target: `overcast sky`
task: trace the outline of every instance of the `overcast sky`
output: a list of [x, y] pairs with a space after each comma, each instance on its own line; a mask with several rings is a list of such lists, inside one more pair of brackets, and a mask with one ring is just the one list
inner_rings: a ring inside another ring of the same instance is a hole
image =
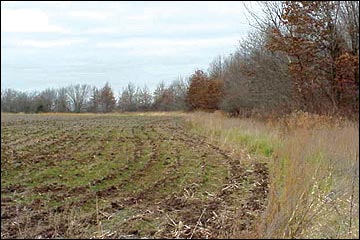
[[227, 55], [235, 50], [240, 39], [244, 38], [251, 29], [244, 4], [256, 10], [256, 5], [249, 2], [162, 2], [103, 2], [81, 2], [45, 1], [33, 2], [27, 1], [11, 2], [1, 1], [1, 88], [12, 88], [23, 91], [40, 90], [50, 87], [58, 87], [78, 83], [85, 83], [101, 87], [108, 81], [116, 93], [130, 82], [140, 87], [147, 85], [152, 91], [161, 80], [168, 84], [180, 76], [187, 77], [196, 69], [207, 70], [210, 62], [218, 55]]

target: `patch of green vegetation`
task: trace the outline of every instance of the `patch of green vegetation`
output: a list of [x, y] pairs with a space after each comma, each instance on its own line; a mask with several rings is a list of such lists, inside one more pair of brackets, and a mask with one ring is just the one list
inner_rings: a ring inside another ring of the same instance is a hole
[[253, 153], [261, 155], [268, 157], [271, 157], [277, 144], [274, 140], [266, 136], [258, 136], [247, 134], [243, 134], [233, 135], [232, 134], [233, 138], [232, 140], [239, 143], [244, 146], [248, 149], [250, 153]]
[[138, 177], [134, 179], [129, 179], [129, 181], [127, 185], [122, 189], [125, 190], [123, 191], [136, 193], [143, 190], [152, 185], [158, 180], [160, 175], [164, 172], [164, 156], [160, 150], [159, 154], [159, 158], [155, 160], [153, 160], [154, 162], [153, 163], [149, 163], [150, 159], [150, 155], [148, 154], [142, 155], [137, 159], [135, 164], [133, 166], [135, 167], [136, 171], [142, 171]]
[[[2, 170], [1, 175], [1, 187], [4, 188], [5, 188], [11, 185], [16, 184], [19, 182], [15, 180], [20, 178], [16, 177], [20, 174], [21, 174], [20, 172], [10, 169], [8, 170]], [[14, 180], [16, 181], [13, 181]]]
[[48, 207], [52, 208], [56, 208], [64, 205], [64, 202], [62, 201], [50, 200], [50, 202], [49, 200], [47, 204], [48, 206]]
[[254, 139], [250, 136], [252, 135], [246, 134], [238, 134], [237, 136], [236, 134], [234, 140], [240, 143], [245, 145], [249, 145], [253, 140]]
[[[225, 179], [228, 175], [227, 168], [225, 165], [221, 164], [217, 164], [209, 162], [209, 163], [205, 165], [204, 172], [202, 178], [202, 183], [199, 189], [199, 191], [203, 191], [202, 192], [206, 191], [211, 192], [216, 191], [219, 187], [220, 186], [225, 183]], [[209, 161], [211, 161], [215, 160], [215, 158], [210, 156]]]
[[187, 128], [193, 133], [201, 135], [206, 136], [210, 135], [215, 137], [215, 141], [220, 142], [224, 141], [238, 144], [247, 149], [250, 153], [262, 155], [267, 157], [271, 157], [275, 149], [280, 143], [276, 141], [270, 137], [265, 135], [259, 136], [246, 133], [241, 133], [237, 130], [230, 131], [226, 129], [223, 130], [219, 129], [207, 129], [206, 127], [193, 123], [188, 123]]
[[271, 140], [264, 138], [257, 138], [259, 139], [254, 139], [250, 144], [249, 148], [250, 152], [251, 152], [263, 155], [267, 157], [271, 157], [274, 151], [274, 144], [269, 141]]
[[63, 168], [61, 167], [54, 166], [52, 167], [41, 170], [33, 175], [30, 181], [29, 183], [28, 181], [28, 186], [35, 186], [39, 184], [39, 183], [52, 182], [60, 180], [60, 179], [64, 173]]

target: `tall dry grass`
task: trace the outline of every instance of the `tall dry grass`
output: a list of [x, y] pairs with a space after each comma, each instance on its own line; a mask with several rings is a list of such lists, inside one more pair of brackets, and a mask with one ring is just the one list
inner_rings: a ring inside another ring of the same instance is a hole
[[224, 149], [232, 151], [234, 155], [240, 154], [244, 161], [268, 161], [270, 182], [267, 209], [258, 223], [259, 227], [257, 235], [263, 238], [358, 238], [359, 234], [359, 134], [358, 123], [343, 119], [312, 115], [305, 113], [296, 113], [280, 119], [264, 120], [229, 118], [220, 113], [211, 114], [199, 112], [188, 114], [186, 118], [194, 132], [205, 135]]

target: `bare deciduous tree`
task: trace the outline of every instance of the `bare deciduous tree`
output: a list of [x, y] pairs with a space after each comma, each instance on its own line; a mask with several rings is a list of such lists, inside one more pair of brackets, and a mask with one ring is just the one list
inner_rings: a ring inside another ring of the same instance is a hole
[[70, 100], [71, 105], [72, 109], [74, 112], [79, 113], [84, 110], [84, 106], [90, 93], [91, 87], [90, 85], [85, 84], [79, 85], [81, 84], [75, 84], [77, 85], [72, 85], [67, 88], [67, 94]]
[[136, 96], [137, 108], [139, 111], [149, 111], [151, 108], [152, 100], [152, 96], [147, 86], [144, 86], [142, 89], [138, 87], [136, 92]]
[[57, 90], [57, 94], [55, 104], [55, 111], [58, 112], [66, 112], [70, 111], [69, 108], [69, 100], [67, 94], [67, 89], [64, 87], [62, 87]]
[[136, 88], [134, 84], [130, 83], [121, 91], [118, 102], [118, 106], [121, 111], [136, 111]]

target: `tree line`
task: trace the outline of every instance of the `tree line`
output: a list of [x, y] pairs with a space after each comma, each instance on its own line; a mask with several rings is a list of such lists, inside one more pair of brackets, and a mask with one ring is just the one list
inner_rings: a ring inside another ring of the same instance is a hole
[[185, 96], [187, 88], [186, 82], [181, 79], [173, 81], [168, 87], [164, 82], [160, 82], [153, 93], [145, 86], [143, 88], [137, 87], [132, 83], [130, 83], [120, 91], [118, 99], [116, 98], [113, 90], [109, 83], [100, 88], [86, 84], [82, 84], [70, 85], [66, 87], [62, 87], [57, 89], [53, 88], [49, 88], [42, 91], [25, 92], [12, 89], [6, 89], [1, 91], [1, 111], [15, 113], [20, 112], [29, 113], [52, 112], [72, 112], [77, 113], [84, 112], [103, 113], [117, 111], [164, 111], [185, 110]]
[[339, 114], [348, 115], [359, 114], [359, 1], [269, 1], [259, 3], [263, 13], [261, 17], [249, 11], [254, 21], [254, 29], [244, 40], [240, 41], [236, 50], [228, 56], [217, 56], [209, 65], [207, 71], [197, 70], [185, 80], [174, 81], [168, 86], [161, 82], [152, 94], [147, 87], [140, 88], [130, 83], [119, 94], [119, 98], [115, 100], [111, 87], [107, 84], [100, 89], [86, 85], [76, 85], [56, 90], [48, 89], [42, 92], [27, 94], [9, 89], [1, 92], [1, 110], [11, 112], [69, 111], [76, 112], [109, 112], [114, 110], [127, 111], [145, 111], [200, 110], [211, 111], [220, 109], [233, 115], [270, 114], [268, 113], [283, 114], [298, 110], [321, 114]]

